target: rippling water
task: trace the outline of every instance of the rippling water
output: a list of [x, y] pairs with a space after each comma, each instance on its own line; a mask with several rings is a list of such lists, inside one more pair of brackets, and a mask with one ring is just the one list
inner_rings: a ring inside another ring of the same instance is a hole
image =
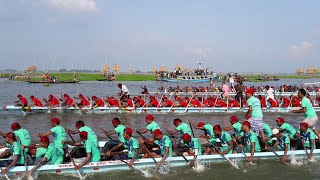
[[[271, 161], [259, 161], [256, 166], [251, 166], [242, 161], [241, 168], [247, 170], [246, 174], [241, 170], [236, 170], [227, 163], [216, 163], [207, 165], [204, 171], [200, 173], [196, 172], [188, 167], [172, 168], [168, 175], [158, 175], [151, 179], [195, 179], [197, 178], [206, 179], [283, 179], [287, 178], [294, 179], [320, 179], [320, 167], [318, 162], [313, 163], [309, 162], [302, 166], [293, 168], [281, 164], [277, 160]], [[124, 125], [138, 129], [147, 127], [144, 120], [145, 114], [95, 114], [87, 115], [51, 113], [53, 114], [35, 114], [24, 116], [18, 113], [0, 112], [0, 131], [6, 132], [10, 130], [10, 125], [14, 122], [19, 122], [25, 128], [29, 130], [34, 141], [38, 141], [35, 135], [38, 132], [46, 132], [51, 128], [50, 123], [50, 118], [57, 117], [61, 119], [61, 125], [67, 128], [75, 129], [74, 123], [79, 120], [82, 120], [97, 133], [99, 139], [108, 139], [98, 130], [102, 127], [108, 130], [112, 130], [111, 118], [118, 117], [122, 120]], [[48, 94], [60, 95], [62, 93], [67, 93], [71, 95], [75, 95], [82, 93], [86, 95], [109, 96], [115, 96], [118, 91], [117, 82], [85, 82], [77, 84], [58, 84], [47, 87], [40, 84], [31, 84], [19, 82], [12, 82], [4, 79], [0, 79], [0, 105], [13, 104], [13, 101], [17, 100], [16, 96], [19, 92], [27, 97], [34, 95], [40, 98], [47, 97]], [[154, 115], [156, 120], [162, 128], [166, 128], [173, 129], [173, 119], [178, 117], [185, 121], [190, 120], [194, 122], [204, 121], [213, 125], [218, 123], [222, 126], [229, 126], [228, 118], [235, 114], [227, 113], [217, 113], [213, 114], [166, 114], [168, 115], [158, 114]], [[140, 179], [144, 177], [133, 171], [117, 171], [91, 175], [86, 179]], [[271, 127], [276, 127], [275, 118], [282, 115], [287, 121], [295, 127], [303, 120], [303, 114], [264, 113], [264, 121], [268, 123]], [[132, 94], [136, 94], [141, 90], [141, 86], [146, 85], [150, 91], [155, 91], [160, 86], [174, 86], [178, 85], [183, 86], [191, 84], [164, 83], [158, 82], [122, 82], [127, 85]], [[272, 85], [287, 84], [300, 84], [305, 82], [320, 81], [318, 80], [294, 80], [290, 79], [271, 83]], [[46, 175], [40, 174], [38, 179], [78, 179], [78, 177], [58, 175]], [[238, 113], [236, 114], [240, 119], [244, 119], [244, 113]], [[192, 86], [206, 86], [206, 84], [192, 84]], [[196, 137], [202, 132], [195, 130]], [[248, 83], [247, 85], [259, 85], [261, 84]], [[264, 81], [261, 85], [267, 85]], [[3, 137], [0, 140], [3, 144]]]

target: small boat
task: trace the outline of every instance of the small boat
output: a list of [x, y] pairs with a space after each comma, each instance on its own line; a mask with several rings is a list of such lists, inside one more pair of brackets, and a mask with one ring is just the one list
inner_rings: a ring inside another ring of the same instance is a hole
[[[138, 114], [143, 113], [160, 114], [173, 113], [177, 114], [192, 113], [228, 113], [247, 112], [248, 108], [246, 107], [241, 108], [239, 107], [228, 107], [230, 108], [224, 107], [158, 107], [160, 108], [152, 107], [141, 107], [137, 108], [127, 107], [128, 108], [110, 107], [107, 106], [103, 107], [98, 107], [93, 109], [85, 107], [80, 110], [80, 109], [72, 107], [65, 108], [59, 107], [50, 108], [46, 107], [32, 107], [27, 111], [22, 111], [21, 106], [9, 105], [0, 109], [1, 111], [23, 112], [23, 114], [42, 113], [73, 113], [90, 114], [95, 113], [93, 114], [98, 114], [113, 113], [117, 114], [128, 113], [134, 113]], [[279, 113], [290, 113], [291, 110], [297, 110], [302, 107], [280, 107], [278, 108], [262, 108], [262, 112]], [[314, 107], [316, 112], [320, 112], [320, 107]]]
[[197, 83], [198, 81], [198, 83], [205, 82], [210, 82], [211, 79], [215, 80], [219, 78], [218, 77], [217, 75], [198, 75], [196, 76], [178, 76], [175, 78], [159, 78], [158, 81], [173, 82], [193, 82]]
[[277, 81], [281, 79], [277, 78], [266, 78], [268, 79], [264, 78], [258, 78], [254, 80], [261, 81]]
[[[114, 161], [109, 161], [93, 162], [88, 164], [84, 166], [78, 171], [82, 174], [111, 171], [118, 170], [130, 170], [127, 164], [119, 160]], [[51, 174], [75, 174], [77, 173], [73, 164], [69, 163], [70, 164], [47, 165], [43, 165], [39, 169], [35, 170], [40, 173]], [[237, 154], [228, 154], [224, 157], [220, 155], [201, 155], [196, 158], [202, 163], [211, 163], [226, 162], [226, 157], [232, 160], [247, 160], [243, 153], [239, 153]], [[165, 159], [165, 163], [168, 163], [172, 167], [176, 167], [187, 166], [188, 162], [180, 156]], [[155, 167], [155, 162], [150, 158], [145, 159], [137, 159], [134, 164], [135, 167], [143, 169]], [[27, 166], [29, 167], [21, 166], [17, 166], [10, 169], [6, 174], [10, 176], [14, 176], [25, 175], [26, 169], [30, 170], [35, 166]], [[254, 156], [254, 160], [262, 160], [273, 159], [278, 161], [278, 157], [272, 152], [255, 152]], [[288, 151], [287, 155], [290, 160], [290, 155], [294, 155], [295, 159], [306, 159], [308, 158], [304, 150], [298, 150], [294, 151]], [[314, 159], [320, 159], [320, 149], [315, 149], [313, 152]], [[192, 161], [193, 156], [184, 156], [188, 161]], [[284, 152], [282, 151], [275, 151], [280, 156], [282, 156]], [[161, 158], [155, 158], [156, 161], [159, 162]], [[250, 156], [250, 153], [246, 153], [247, 156]], [[5, 177], [1, 173], [0, 177]], [[75, 158], [76, 164], [78, 164], [76, 160]]]
[[102, 79], [97, 79], [97, 81], [115, 81], [116, 79], [114, 75], [110, 75]]
[[35, 83], [50, 84], [55, 84], [70, 83], [77, 83], [81, 82], [77, 80], [75, 81], [38, 81], [26, 80], [25, 82], [31, 83]]

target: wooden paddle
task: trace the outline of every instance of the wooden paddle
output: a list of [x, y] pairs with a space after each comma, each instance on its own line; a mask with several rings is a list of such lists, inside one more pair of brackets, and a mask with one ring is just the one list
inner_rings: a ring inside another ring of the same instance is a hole
[[189, 120], [189, 125], [191, 129], [192, 133], [192, 136], [195, 137], [194, 133], [193, 128], [190, 121]]
[[237, 169], [241, 169], [227, 157], [225, 155], [221, 155], [221, 151], [214, 145], [212, 144], [214, 143], [211, 143], [205, 136], [205, 138], [211, 146], [212, 146], [219, 152], [219, 154], [229, 161], [231, 165]]
[[[7, 175], [8, 174], [4, 174], [4, 176], [5, 176], [7, 180], [11, 180], [10, 179]], [[3, 168], [0, 168], [0, 172], [2, 169]]]
[[[73, 158], [72, 158], [70, 153], [68, 149], [68, 148], [67, 146], [67, 150], [68, 156], [69, 156], [71, 161], [76, 168], [76, 165]], [[81, 180], [83, 178], [79, 170], [76, 170]], [[68, 134], [74, 143], [75, 143], [75, 141], [71, 134], [70, 133], [69, 131]], [[75, 145], [74, 149], [76, 147]]]
[[274, 149], [272, 149], [267, 145], [266, 144], [267, 149], [272, 152], [279, 158], [280, 162], [282, 162], [290, 166], [292, 166], [290, 164], [284, 161], [282, 161], [280, 156], [276, 153]]

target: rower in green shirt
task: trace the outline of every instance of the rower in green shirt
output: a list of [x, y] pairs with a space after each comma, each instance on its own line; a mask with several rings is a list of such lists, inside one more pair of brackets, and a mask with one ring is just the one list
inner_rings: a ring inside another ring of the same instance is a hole
[[23, 166], [25, 162], [24, 154], [22, 150], [21, 151], [21, 146], [18, 142], [14, 133], [12, 132], [10, 132], [6, 134], [6, 145], [4, 146], [0, 146], [0, 148], [4, 148], [6, 147], [10, 148], [6, 150], [2, 153], [1, 152], [0, 158], [7, 157], [11, 152], [13, 156], [13, 161], [5, 168], [1, 170], [2, 175], [3, 174], [6, 174], [9, 170], [11, 168], [15, 166]]
[[277, 139], [274, 145], [274, 147], [278, 148], [279, 149], [284, 151], [284, 155], [281, 157], [281, 161], [284, 162], [287, 158], [287, 153], [290, 149], [290, 140], [289, 136], [280, 132], [279, 129], [273, 129], [272, 132], [273, 134]]
[[120, 159], [124, 160], [131, 159], [128, 165], [131, 166], [133, 165], [135, 160], [138, 159], [140, 159], [140, 146], [137, 140], [138, 139], [136, 139], [132, 137], [133, 131], [131, 128], [126, 128], [124, 132], [124, 134], [125, 142], [117, 145], [112, 148], [107, 152], [106, 153], [102, 153], [102, 155], [110, 156], [112, 152], [118, 149], [122, 146], [124, 145], [128, 147], [128, 151], [130, 152], [124, 156], [120, 156]]
[[47, 161], [51, 164], [55, 165], [56, 164], [62, 164], [63, 162], [64, 153], [63, 149], [59, 147], [54, 143], [50, 143], [49, 138], [46, 136], [42, 136], [40, 139], [40, 146], [47, 149], [47, 151], [41, 161], [36, 164], [31, 170], [26, 173], [26, 177], [27, 176], [31, 175], [33, 171], [39, 168], [43, 163]]
[[213, 127], [214, 135], [215, 133], [215, 138], [220, 140], [221, 147], [218, 147], [219, 151], [218, 151], [221, 155], [230, 154], [232, 153], [233, 146], [232, 139], [230, 134], [226, 132], [223, 132], [220, 126], [221, 125], [216, 125]]
[[154, 117], [151, 115], [147, 115], [149, 116], [146, 116], [145, 120], [148, 125], [145, 129], [141, 130], [137, 130], [138, 133], [143, 134], [147, 133], [149, 131], [152, 135], [153, 133], [156, 129], [160, 129], [160, 126], [154, 121]]
[[58, 118], [54, 118], [51, 120], [51, 124], [53, 128], [51, 130], [44, 134], [37, 133], [38, 138], [39, 137], [48, 136], [52, 134], [54, 138], [54, 143], [57, 147], [62, 148], [64, 147], [64, 144], [63, 144], [67, 139], [66, 133], [65, 129], [61, 126], [60, 125], [60, 120]]
[[267, 144], [268, 145], [272, 145], [273, 143], [272, 137], [273, 137], [272, 131], [269, 125], [265, 123], [262, 124], [264, 125], [262, 125], [266, 140], [265, 138], [265, 140]]
[[160, 150], [159, 154], [154, 153], [156, 152], [151, 152], [149, 155], [149, 157], [157, 158], [162, 157], [162, 158], [157, 164], [158, 167], [165, 161], [167, 157], [172, 157], [172, 142], [170, 138], [162, 133], [161, 130], [158, 129], [153, 132], [153, 133], [155, 141], [153, 142], [160, 146]]
[[98, 146], [96, 146], [95, 142], [94, 142], [90, 139], [89, 138], [89, 133], [85, 131], [81, 131], [79, 135], [80, 135], [81, 142], [84, 146], [87, 154], [86, 159], [81, 163], [74, 168], [77, 170], [78, 170], [82, 167], [90, 162], [99, 162], [101, 158], [99, 148], [98, 150]]
[[[226, 127], [221, 129], [224, 131], [227, 131], [234, 130], [234, 133], [232, 137], [233, 137], [233, 141], [236, 145], [240, 143], [237, 142], [237, 137], [239, 136], [242, 131], [241, 129], [242, 125], [238, 120], [239, 119], [235, 116], [231, 116], [229, 120], [229, 121], [231, 125], [231, 127]], [[242, 142], [241, 140], [240, 142]]]
[[279, 127], [278, 129], [281, 131], [282, 131], [286, 134], [291, 138], [296, 141], [301, 138], [299, 134], [290, 124], [286, 123], [285, 122], [284, 118], [280, 117], [279, 116], [276, 120], [276, 122]]
[[244, 137], [244, 141], [245, 151], [251, 153], [250, 157], [247, 157], [247, 160], [251, 162], [254, 156], [255, 151], [260, 152], [261, 150], [258, 139], [256, 133], [251, 130], [251, 127], [249, 122], [248, 121], [244, 121], [242, 124], [242, 131], [243, 131], [238, 137], [238, 139]]
[[198, 155], [202, 155], [202, 148], [200, 143], [198, 139], [199, 138], [193, 138], [187, 133], [182, 136], [182, 138], [181, 143], [187, 147], [187, 152], [183, 153], [183, 155], [188, 156], [194, 156], [193, 160], [191, 161], [189, 165], [192, 166], [194, 166], [196, 160]]
[[120, 119], [116, 117], [112, 119], [112, 123], [115, 128], [114, 130], [110, 132], [106, 132], [106, 130], [102, 128], [100, 130], [105, 134], [108, 136], [110, 136], [114, 134], [117, 134], [119, 139], [121, 143], [124, 143], [125, 141], [124, 136], [123, 138], [124, 131], [126, 128], [123, 124], [122, 126]]
[[203, 132], [205, 133], [200, 136], [202, 138], [207, 138], [211, 143], [215, 143], [216, 142], [214, 137], [213, 139], [213, 136], [214, 134], [212, 125], [208, 124], [206, 124], [203, 122], [199, 122], [197, 126], [190, 121], [189, 122], [191, 125], [192, 126], [197, 129], [205, 131]]
[[303, 121], [300, 125], [300, 130], [299, 128], [298, 132], [301, 136], [303, 145], [303, 149], [310, 149], [310, 152], [306, 154], [308, 154], [309, 159], [312, 159], [314, 148], [315, 150], [315, 134], [309, 127], [308, 123], [304, 122]]
[[88, 133], [88, 139], [91, 140], [98, 148], [98, 139], [95, 133], [90, 127], [86, 126], [84, 122], [82, 121], [77, 121], [75, 125], [78, 130], [74, 130], [66, 129], [66, 131], [72, 134], [77, 134], [84, 131]]
[[167, 129], [166, 130], [168, 133], [174, 135], [172, 134], [176, 134], [179, 131], [181, 135], [181, 136], [185, 134], [186, 133], [188, 133], [191, 137], [192, 135], [191, 129], [189, 125], [183, 122], [179, 119], [174, 119], [173, 123], [176, 127], [176, 129], [171, 131]]

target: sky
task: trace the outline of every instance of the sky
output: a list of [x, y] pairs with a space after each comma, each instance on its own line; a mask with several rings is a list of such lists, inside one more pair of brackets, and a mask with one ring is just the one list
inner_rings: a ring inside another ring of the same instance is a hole
[[167, 0], [22, 0], [0, 0], [0, 69], [23, 69], [28, 66], [35, 64], [39, 70], [70, 69], [88, 69], [92, 70], [101, 69], [106, 62], [110, 67], [118, 63], [121, 71], [127, 71], [130, 66], [135, 70], [144, 71], [150, 71], [152, 67], [167, 66], [171, 71], [178, 64], [188, 68], [196, 68], [201, 61], [203, 68], [211, 67], [218, 72], [282, 72], [286, 73], [295, 72], [296, 68], [320, 67], [320, 0], [303, 1], [299, 0]]

